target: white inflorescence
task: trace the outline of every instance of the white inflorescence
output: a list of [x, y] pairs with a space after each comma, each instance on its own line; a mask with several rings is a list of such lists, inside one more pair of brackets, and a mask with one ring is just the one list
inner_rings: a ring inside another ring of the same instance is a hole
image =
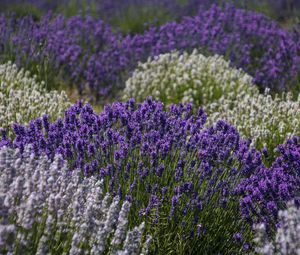
[[129, 231], [127, 227], [130, 203], [125, 201], [121, 207], [119, 196], [113, 198], [108, 193], [104, 195], [102, 181], [92, 177], [87, 178], [80, 176], [80, 171], [69, 172], [60, 156], [56, 156], [53, 162], [44, 157], [36, 158], [31, 152], [30, 148], [26, 148], [22, 154], [17, 150], [6, 148], [1, 148], [0, 154], [0, 254], [112, 254], [138, 254], [146, 252], [149, 238], [142, 244], [144, 224]]
[[258, 148], [266, 147], [271, 150], [274, 150], [278, 144], [282, 144], [290, 136], [300, 134], [300, 95], [297, 101], [293, 101], [291, 95], [289, 94], [272, 98], [267, 90], [264, 94], [247, 95], [243, 93], [239, 95], [235, 101], [222, 98], [217, 102], [207, 106], [207, 112], [209, 112], [209, 122], [213, 123], [218, 119], [224, 119], [237, 128], [241, 135], [248, 138], [251, 138], [254, 145]]
[[256, 237], [254, 241], [257, 243], [256, 251], [258, 254], [267, 255], [273, 255], [278, 254], [283, 255], [300, 254], [300, 209], [297, 209], [294, 203], [290, 202], [287, 209], [279, 212], [280, 226], [277, 230], [275, 240], [274, 242], [270, 241], [266, 232], [266, 227], [264, 224], [260, 224], [255, 227], [256, 231]]
[[40, 117], [45, 114], [49, 115], [50, 117], [54, 119], [62, 116], [66, 108], [70, 107], [70, 102], [65, 92], [51, 91], [50, 92], [46, 90], [43, 82], [38, 83], [35, 76], [31, 77], [30, 74], [22, 69], [19, 70], [16, 65], [10, 63], [0, 65], [0, 128], [9, 128], [14, 123], [26, 124], [31, 120], [35, 118]]
[[241, 93], [257, 93], [257, 89], [253, 84], [253, 78], [240, 70], [230, 67], [230, 63], [225, 61], [223, 57], [217, 55], [209, 57], [206, 57], [195, 50], [190, 54], [186, 52], [182, 54], [176, 51], [169, 53], [160, 55], [153, 58], [149, 58], [147, 62], [143, 63], [139, 63], [131, 78], [127, 80], [124, 92], [124, 99], [134, 98], [138, 101], [143, 101], [147, 96], [151, 96], [167, 104], [183, 102], [183, 103], [190, 102], [200, 106], [210, 103], [222, 97], [233, 99]]

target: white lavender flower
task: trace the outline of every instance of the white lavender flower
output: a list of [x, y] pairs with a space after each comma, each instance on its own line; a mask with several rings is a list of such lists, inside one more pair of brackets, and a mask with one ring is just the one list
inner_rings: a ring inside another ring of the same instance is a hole
[[146, 240], [143, 245], [141, 255], [143, 255], [148, 254], [149, 250], [149, 247], [152, 241], [152, 236], [148, 235], [147, 234]]
[[223, 96], [227, 98], [233, 99], [242, 92], [251, 94], [257, 93], [257, 89], [253, 84], [253, 79], [241, 70], [230, 67], [230, 63], [225, 61], [223, 57], [219, 56], [206, 57], [195, 50], [190, 54], [186, 53], [181, 54], [176, 51], [169, 53], [160, 55], [153, 58], [149, 58], [147, 62], [143, 63], [139, 63], [131, 78], [127, 80], [124, 92], [124, 99], [134, 98], [138, 101], [143, 101], [147, 96], [151, 96], [167, 104], [183, 102], [191, 102], [197, 105], [205, 105], [214, 101]]
[[62, 116], [66, 108], [70, 107], [70, 102], [65, 92], [52, 91], [48, 92], [45, 88], [44, 82], [38, 83], [35, 76], [31, 77], [30, 74], [22, 69], [18, 69], [16, 65], [9, 62], [0, 66], [0, 128], [9, 128], [14, 122], [26, 124], [31, 120], [35, 118], [40, 117], [45, 114], [49, 115], [52, 119]]
[[118, 220], [118, 224], [112, 241], [113, 246], [115, 246], [117, 247], [121, 245], [126, 237], [126, 233], [128, 222], [128, 216], [130, 209], [130, 204], [127, 200], [122, 206], [122, 208], [120, 212]]
[[119, 211], [118, 207], [119, 201], [119, 197], [115, 197], [108, 210], [107, 215], [106, 221], [101, 224], [101, 228], [99, 228], [92, 250], [91, 254], [101, 254], [105, 251], [107, 240], [115, 227], [116, 222], [117, 222]]
[[139, 227], [135, 227], [133, 230], [128, 232], [126, 238], [123, 251], [120, 251], [116, 254], [123, 255], [128, 254], [133, 255], [137, 255], [141, 253], [142, 234], [144, 230], [145, 226], [145, 225], [143, 222]]
[[270, 240], [266, 232], [266, 228], [264, 224], [262, 224], [255, 226], [256, 233], [256, 237], [254, 240], [256, 243], [256, 253], [264, 255], [274, 255], [272, 254], [289, 255], [294, 254], [296, 255], [300, 254], [300, 209], [297, 209], [293, 202], [289, 202], [286, 210], [279, 212], [280, 226], [277, 230], [276, 235], [274, 241]]
[[267, 90], [264, 94], [248, 95], [242, 92], [234, 101], [223, 98], [216, 102], [206, 107], [206, 109], [209, 114], [209, 124], [214, 122], [218, 119], [224, 119], [236, 127], [242, 136], [253, 139], [252, 140], [253, 145], [260, 149], [266, 147], [270, 150], [271, 154], [278, 144], [282, 144], [289, 137], [293, 135], [300, 135], [300, 95], [296, 101], [292, 101], [292, 96], [289, 94], [280, 96], [276, 95], [273, 99]]
[[104, 194], [102, 181], [94, 177], [82, 177], [79, 171], [69, 171], [60, 156], [56, 156], [54, 160], [50, 161], [45, 157], [38, 158], [31, 153], [31, 149], [28, 146], [23, 154], [16, 150], [9, 148], [0, 148], [0, 254], [103, 254], [129, 251], [130, 252], [142, 251], [143, 247], [149, 243], [142, 244], [143, 228], [140, 227], [128, 232], [127, 226], [130, 203], [126, 201], [121, 205], [119, 196], [113, 197], [109, 193]]

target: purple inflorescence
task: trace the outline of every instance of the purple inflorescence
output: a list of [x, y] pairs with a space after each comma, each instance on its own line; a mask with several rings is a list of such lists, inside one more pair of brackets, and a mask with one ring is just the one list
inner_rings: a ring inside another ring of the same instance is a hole
[[[202, 109], [196, 110], [189, 104], [172, 105], [168, 111], [164, 110], [164, 104], [148, 98], [142, 103], [138, 104], [131, 100], [125, 103], [114, 103], [105, 107], [102, 113], [96, 114], [90, 105], [85, 105], [79, 102], [68, 109], [64, 117], [50, 124], [45, 118], [33, 120], [28, 126], [14, 124], [15, 139], [11, 141], [4, 137], [5, 144], [10, 143], [21, 151], [30, 143], [36, 154], [45, 154], [52, 159], [58, 152], [67, 161], [71, 169], [81, 169], [86, 176], [98, 175], [105, 180], [106, 187], [111, 194], [118, 195], [133, 203], [136, 209], [138, 217], [149, 219], [152, 224], [156, 224], [163, 219], [167, 219], [178, 222], [178, 228], [182, 228], [184, 237], [192, 232], [205, 237], [204, 233], [209, 233], [210, 223], [205, 222], [205, 211], [225, 210], [232, 201], [238, 205], [237, 200], [233, 197], [235, 188], [241, 177], [247, 177], [262, 165], [260, 154], [249, 147], [250, 142], [241, 139], [236, 129], [223, 121], [218, 121], [214, 126], [204, 127], [206, 115]], [[239, 231], [238, 223], [234, 230]], [[232, 237], [235, 232], [227, 234]], [[204, 227], [199, 230], [199, 224]]]
[[270, 168], [262, 167], [260, 168], [253, 174], [249, 178], [242, 180], [236, 190], [238, 195], [242, 196], [240, 203], [241, 210], [243, 217], [252, 223], [263, 222], [269, 226], [271, 224], [275, 224], [279, 221], [277, 217], [279, 209], [284, 209], [286, 203], [291, 200], [295, 200], [299, 204], [300, 194], [300, 146], [298, 137], [294, 137], [287, 140], [286, 144], [278, 146], [279, 155]]
[[38, 23], [29, 17], [19, 18], [1, 16], [0, 23], [1, 53], [14, 57], [16, 63], [22, 66], [36, 64], [45, 66], [45, 70], [34, 70], [40, 73], [47, 72], [51, 69], [60, 74], [66, 80], [77, 85], [80, 91], [87, 89], [92, 90], [97, 96], [112, 95], [124, 86], [124, 82], [130, 75], [139, 61], [144, 61], [149, 57], [176, 50], [183, 51], [198, 48], [205, 54], [214, 54], [225, 55], [235, 67], [239, 67], [254, 77], [255, 81], [263, 91], [267, 87], [276, 90], [293, 89], [299, 77], [300, 55], [300, 46], [299, 33], [287, 31], [265, 16], [254, 12], [238, 9], [230, 5], [223, 7], [213, 5], [209, 10], [199, 12], [195, 17], [185, 17], [179, 22], [170, 22], [159, 27], [153, 27], [141, 34], [123, 36], [112, 32], [110, 28], [101, 21], [90, 17], [74, 17], [67, 19], [61, 16], [45, 15]]
[[[60, 76], [70, 84], [75, 83], [80, 91], [84, 90], [88, 86], [92, 89], [97, 88], [98, 94], [106, 94], [106, 92], [111, 85], [112, 80], [105, 80], [106, 78], [102, 75], [102, 83], [97, 82], [92, 84], [86, 84], [91, 74], [87, 70], [88, 62], [93, 54], [102, 52], [113, 44], [118, 42], [118, 36], [111, 31], [110, 27], [100, 20], [88, 16], [86, 17], [75, 16], [68, 19], [61, 15], [54, 16], [50, 13], [42, 17], [40, 21], [36, 21], [30, 16], [20, 18], [13, 16], [0, 15], [0, 33], [1, 37], [0, 42], [1, 60], [8, 56], [10, 61], [12, 56], [14, 61], [18, 65], [28, 69], [32, 68], [40, 75], [53, 69], [57, 76]], [[105, 61], [103, 61], [101, 69], [105, 69]], [[37, 70], [37, 65], [43, 66]], [[41, 77], [47, 81], [47, 76]], [[96, 73], [97, 66], [94, 66]]]
[[[101, 114], [96, 114], [90, 105], [79, 102], [68, 109], [63, 118], [51, 123], [46, 116], [32, 121], [28, 126], [14, 125], [15, 140], [10, 141], [3, 132], [1, 144], [13, 146], [21, 151], [30, 143], [36, 155], [46, 154], [50, 159], [61, 153], [71, 169], [81, 169], [85, 176], [97, 175], [104, 179], [106, 189], [112, 194], [132, 202], [135, 209], [134, 217], [149, 220], [152, 226], [157, 224], [164, 219], [177, 223], [184, 236], [205, 238], [214, 228], [210, 224], [221, 224], [217, 222], [207, 224], [205, 214], [230, 209], [227, 221], [231, 223], [230, 215], [238, 215], [240, 210], [242, 215], [250, 224], [262, 222], [272, 225], [277, 223], [278, 211], [284, 207], [286, 202], [294, 199], [299, 202], [300, 184], [299, 172], [300, 166], [300, 145], [297, 137], [289, 139], [286, 144], [278, 146], [279, 154], [269, 168], [263, 164], [262, 155], [250, 146], [251, 141], [241, 139], [235, 128], [221, 120], [209, 127], [205, 127], [206, 115], [202, 109], [196, 111], [191, 104], [171, 105], [167, 112], [161, 102], [147, 98], [142, 104], [135, 103], [132, 99], [124, 103], [118, 102], [106, 106]], [[238, 223], [233, 229], [219, 231], [224, 232], [237, 244], [249, 245], [242, 240], [243, 230]], [[240, 205], [238, 210], [238, 199], [240, 199]], [[221, 226], [226, 228], [226, 224]]]
[[[111, 73], [112, 77], [124, 72], [126, 77], [134, 68], [138, 61], [144, 61], [150, 56], [154, 56], [174, 50], [190, 50], [197, 48], [207, 54], [217, 54], [227, 56], [233, 65], [242, 69], [253, 76], [255, 83], [259, 85], [262, 90], [268, 87], [274, 90], [280, 91], [293, 88], [299, 77], [300, 51], [300, 46], [299, 33], [286, 31], [280, 25], [261, 14], [249, 11], [238, 9], [228, 4], [224, 8], [214, 5], [209, 10], [200, 12], [196, 17], [186, 17], [180, 22], [170, 22], [158, 28], [153, 27], [140, 35], [129, 35], [124, 38], [120, 44], [116, 44], [105, 52], [107, 61], [105, 62], [108, 68], [104, 71]], [[95, 76], [90, 76], [92, 83], [100, 79], [103, 73], [93, 73], [92, 68], [90, 72], [95, 74]], [[91, 60], [91, 67], [95, 66], [98, 62], [97, 52]], [[99, 56], [103, 57], [102, 51]]]

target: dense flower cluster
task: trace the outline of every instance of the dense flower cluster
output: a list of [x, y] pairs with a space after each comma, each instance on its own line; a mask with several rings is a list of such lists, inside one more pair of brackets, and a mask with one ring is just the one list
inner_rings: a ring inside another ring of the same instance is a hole
[[51, 91], [49, 92], [44, 88], [44, 84], [37, 82], [36, 78], [30, 76], [30, 74], [22, 69], [18, 69], [13, 63], [7, 63], [0, 66], [0, 128], [9, 129], [13, 123], [18, 123], [27, 124], [32, 119], [36, 118], [45, 114], [49, 115], [52, 120], [62, 116], [64, 112], [71, 104], [64, 92]]
[[220, 56], [206, 57], [195, 50], [191, 54], [185, 53], [181, 54], [177, 51], [157, 56], [153, 59], [150, 57], [146, 63], [139, 63], [131, 78], [127, 80], [124, 92], [124, 99], [134, 98], [138, 101], [142, 101], [148, 96], [152, 96], [157, 99], [162, 101], [167, 104], [183, 102], [184, 103], [191, 102], [196, 105], [202, 106], [213, 102], [221, 97], [225, 97], [229, 100], [233, 100], [242, 93], [249, 93], [250, 95], [258, 92], [252, 81], [251, 77], [242, 71], [230, 67], [229, 63]]
[[209, 112], [209, 121], [212, 123], [219, 119], [223, 119], [235, 126], [242, 136], [247, 137], [252, 139], [252, 143], [259, 149], [267, 148], [272, 155], [274, 150], [278, 144], [282, 144], [289, 137], [296, 135], [300, 135], [300, 130], [299, 126], [300, 120], [300, 96], [295, 102], [292, 98], [291, 94], [283, 95], [275, 95], [273, 98], [266, 90], [265, 94], [256, 94], [248, 95], [245, 93], [240, 93], [234, 101], [223, 98], [216, 102], [208, 106], [206, 110]]
[[[0, 51], [2, 56], [13, 57], [18, 65], [30, 65], [32, 69], [36, 69], [36, 63], [40, 68], [34, 71], [45, 78], [59, 75], [70, 82], [76, 84], [79, 90], [90, 89], [98, 95], [110, 95], [123, 85], [124, 81], [128, 78], [137, 65], [138, 61], [144, 62], [151, 57], [174, 50], [185, 51], [191, 51], [195, 48], [199, 48], [202, 53], [223, 55], [231, 61], [232, 65], [242, 69], [254, 77], [254, 81], [263, 89], [269, 87], [274, 90], [297, 89], [295, 84], [298, 80], [300, 61], [300, 42], [298, 33], [285, 30], [278, 24], [273, 22], [263, 15], [239, 9], [227, 5], [223, 8], [215, 5], [206, 11], [201, 11], [196, 17], [185, 17], [181, 22], [170, 22], [157, 28], [152, 28], [139, 35], [128, 35], [124, 37], [111, 32], [110, 28], [101, 21], [88, 17], [84, 18], [76, 17], [67, 20], [61, 16], [53, 17], [49, 15], [44, 16], [41, 21], [35, 22], [29, 17], [19, 18], [1, 16], [0, 21], [0, 38], [1, 46]], [[51, 71], [56, 74], [50, 76]]]
[[[107, 72], [113, 74], [113, 76], [122, 74], [126, 71], [134, 69], [138, 61], [146, 61], [149, 56], [155, 56], [160, 54], [169, 52], [176, 49], [180, 51], [187, 50], [191, 51], [195, 48], [199, 48], [202, 53], [215, 54], [223, 55], [231, 61], [232, 65], [242, 69], [247, 73], [254, 77], [254, 82], [260, 86], [263, 90], [268, 87], [274, 90], [296, 89], [295, 87], [299, 79], [300, 47], [299, 33], [286, 31], [280, 25], [272, 21], [263, 15], [235, 8], [227, 4], [224, 8], [216, 6], [212, 6], [209, 10], [201, 12], [196, 17], [185, 17], [180, 23], [172, 22], [166, 24], [158, 28], [153, 28], [146, 31], [142, 35], [126, 36], [120, 44], [116, 44], [108, 50], [109, 59], [105, 62], [108, 68]], [[94, 79], [99, 81], [100, 73]], [[97, 62], [97, 56], [94, 59], [94, 66]], [[120, 61], [126, 69], [119, 65]]]
[[5, 148], [0, 149], [0, 200], [1, 204], [0, 211], [0, 254], [72, 254], [107, 254], [144, 254], [148, 250], [149, 238], [142, 250], [142, 242], [144, 225], [142, 224], [130, 231], [127, 230], [129, 213], [131, 204], [127, 201], [120, 206], [120, 200], [118, 196], [113, 197], [103, 192], [103, 182], [93, 178], [82, 178], [78, 171], [70, 172], [59, 156], [55, 157], [54, 161], [50, 161], [44, 157], [36, 158], [27, 147], [22, 155], [16, 150]]
[[[133, 222], [146, 220], [148, 228], [160, 250], [173, 249], [175, 244], [178, 249], [199, 249], [204, 252], [213, 250], [217, 252], [232, 246], [231, 241], [234, 231], [239, 231], [241, 226], [235, 216], [238, 212], [238, 201], [231, 196], [241, 176], [248, 176], [262, 164], [260, 155], [250, 148], [248, 142], [240, 139], [236, 130], [221, 120], [211, 127], [205, 128], [206, 114], [200, 108], [196, 115], [192, 114], [193, 110], [191, 105], [172, 105], [169, 111], [164, 111], [162, 103], [148, 99], [144, 102], [136, 105], [133, 100], [123, 103], [116, 103], [106, 107], [100, 115], [95, 114], [90, 106], [79, 103], [67, 110], [64, 118], [50, 124], [47, 118], [38, 119], [31, 122], [28, 127], [15, 124], [14, 128], [16, 139], [12, 142], [3, 137], [2, 144], [12, 144], [23, 151], [27, 144], [31, 144], [36, 154], [46, 153], [50, 158], [59, 153], [67, 160], [71, 169], [79, 168], [84, 170], [85, 175], [97, 174], [104, 178], [105, 187], [112, 193], [129, 196], [134, 208], [131, 215]], [[155, 239], [158, 236], [172, 236], [173, 241]], [[215, 214], [214, 221], [208, 221], [206, 215]], [[227, 235], [226, 242], [220, 242], [216, 240]], [[234, 227], [227, 227], [234, 219], [236, 223]], [[226, 216], [221, 212], [228, 209]], [[178, 244], [187, 243], [186, 247]]]
[[280, 225], [277, 230], [275, 240], [274, 242], [270, 241], [266, 231], [266, 225], [262, 224], [256, 226], [256, 238], [255, 240], [257, 244], [256, 252], [263, 255], [273, 255], [278, 254], [285, 255], [296, 254], [300, 254], [300, 242], [299, 244], [300, 236], [300, 210], [295, 206], [293, 202], [289, 202], [286, 210], [280, 211], [279, 212]]
[[[0, 254], [107, 254], [118, 255], [141, 254], [241, 254], [245, 253], [278, 254], [295, 254], [300, 252], [298, 243], [299, 235], [300, 179], [300, 94], [300, 39], [300, 30], [296, 27], [290, 31], [262, 14], [237, 8], [259, 8], [267, 4], [282, 10], [281, 21], [293, 22], [285, 16], [296, 8], [296, 0], [255, 0], [251, 1], [231, 0], [229, 4], [221, 0], [134, 0], [36, 1], [0, 0], [0, 226]], [[50, 89], [66, 89], [70, 95], [101, 103], [97, 114], [91, 105], [79, 101], [72, 106], [65, 93]], [[273, 16], [270, 8], [263, 11]]]
[[[13, 59], [16, 64], [34, 72], [41, 78], [46, 81], [48, 86], [53, 86], [62, 81], [67, 80], [70, 84], [74, 83], [80, 91], [87, 89], [97, 89], [98, 94], [106, 94], [108, 89], [112, 86], [111, 82], [115, 81], [116, 77], [112, 77], [104, 71], [107, 67], [105, 66], [107, 55], [101, 56], [102, 52], [108, 47], [118, 42], [118, 37], [112, 33], [109, 27], [100, 20], [89, 17], [84, 18], [77, 16], [67, 19], [61, 15], [55, 16], [49, 14], [44, 16], [40, 21], [34, 21], [32, 17], [28, 16], [21, 18], [16, 18], [13, 16], [0, 16], [0, 45], [1, 61], [6, 60], [5, 58]], [[90, 66], [90, 62], [94, 58], [90, 56], [97, 51], [98, 54], [98, 60], [101, 65], [100, 69], [99, 64]], [[97, 81], [93, 80], [93, 83], [89, 83], [91, 75], [93, 78], [93, 72], [98, 72], [102, 79]]]
[[[275, 225], [278, 221], [278, 210], [283, 209], [286, 201], [295, 200], [298, 204], [300, 200], [300, 143], [297, 137], [292, 138], [288, 139], [286, 143], [278, 146], [279, 155], [270, 168], [262, 167], [258, 169], [248, 178], [243, 179], [236, 190], [237, 194], [242, 196], [240, 203], [243, 217], [252, 223], [263, 222], [269, 226]], [[266, 151], [264, 153], [266, 157], [269, 152]]]

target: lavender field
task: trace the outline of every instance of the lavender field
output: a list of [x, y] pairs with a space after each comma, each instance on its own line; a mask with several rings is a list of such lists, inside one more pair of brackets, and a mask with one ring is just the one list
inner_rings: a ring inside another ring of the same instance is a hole
[[300, 1], [296, 0], [98, 0], [0, 0], [0, 255], [50, 255], [87, 255], [106, 254], [117, 255], [222, 254], [300, 255]]

